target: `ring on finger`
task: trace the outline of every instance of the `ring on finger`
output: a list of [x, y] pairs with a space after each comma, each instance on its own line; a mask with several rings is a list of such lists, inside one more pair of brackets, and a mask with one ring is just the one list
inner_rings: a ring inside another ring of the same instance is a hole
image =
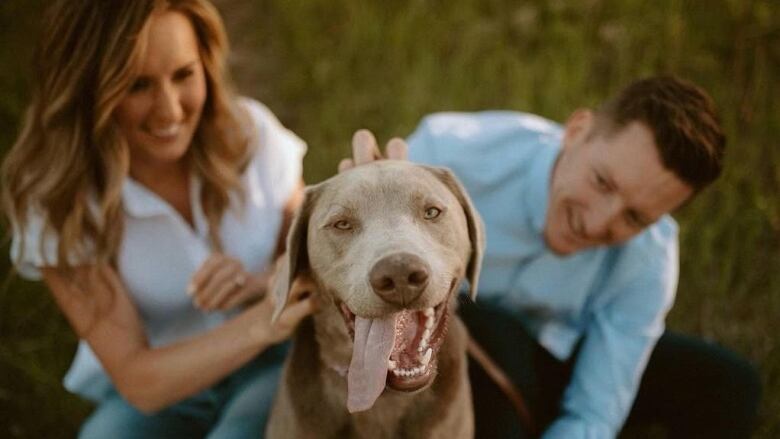
[[238, 288], [243, 287], [246, 281], [246, 277], [243, 273], [239, 273], [234, 277], [233, 282], [235, 287]]

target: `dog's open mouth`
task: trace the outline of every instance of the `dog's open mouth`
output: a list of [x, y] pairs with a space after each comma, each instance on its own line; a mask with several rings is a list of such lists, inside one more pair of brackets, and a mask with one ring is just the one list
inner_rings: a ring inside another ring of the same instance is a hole
[[419, 389], [429, 383], [434, 375], [437, 363], [434, 358], [438, 351], [447, 328], [446, 324], [447, 316], [445, 301], [435, 307], [427, 308], [422, 311], [415, 311], [403, 310], [396, 319], [396, 334], [395, 341], [388, 364], [388, 371], [387, 384], [392, 388], [398, 390], [411, 391]]
[[[387, 366], [387, 385], [396, 390], [414, 391], [428, 384], [436, 368], [435, 358], [446, 332], [447, 311], [446, 300], [439, 305], [421, 310], [413, 310], [405, 309], [396, 314], [394, 327], [395, 339]], [[353, 340], [355, 336], [355, 315], [342, 303], [340, 307]]]
[[352, 360], [348, 374], [348, 405], [351, 412], [368, 409], [386, 386], [396, 390], [411, 392], [423, 388], [433, 380], [437, 367], [437, 355], [447, 332], [448, 308], [447, 303], [455, 288], [454, 281], [449, 293], [442, 302], [435, 306], [423, 309], [404, 309], [387, 317], [368, 319], [357, 316], [342, 302], [338, 305], [354, 343]]

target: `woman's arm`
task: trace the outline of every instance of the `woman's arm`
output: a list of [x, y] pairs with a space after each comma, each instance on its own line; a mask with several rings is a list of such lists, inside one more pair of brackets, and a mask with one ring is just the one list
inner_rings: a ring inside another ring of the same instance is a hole
[[246, 309], [242, 313], [215, 329], [198, 336], [162, 347], [150, 348], [141, 320], [135, 307], [115, 271], [107, 265], [80, 267], [67, 271], [49, 267], [42, 269], [44, 279], [60, 308], [80, 338], [85, 340], [95, 353], [117, 389], [132, 405], [145, 412], [154, 412], [209, 387], [241, 366], [269, 346], [288, 337], [300, 320], [312, 312], [315, 305], [314, 298], [306, 295], [313, 288], [303, 280], [294, 287], [296, 298], [274, 324], [270, 323], [273, 308], [272, 295]]

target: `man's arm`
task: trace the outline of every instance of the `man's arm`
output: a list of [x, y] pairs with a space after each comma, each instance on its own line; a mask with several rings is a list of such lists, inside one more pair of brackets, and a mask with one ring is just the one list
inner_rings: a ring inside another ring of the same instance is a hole
[[623, 248], [603, 290], [599, 294], [592, 307], [593, 311], [575, 365], [571, 380], [562, 399], [560, 417], [545, 431], [544, 438], [602, 438], [615, 437], [619, 432], [631, 408], [643, 373], [653, 348], [664, 329], [664, 319], [673, 302], [678, 276], [678, 261], [676, 233], [664, 246], [649, 249]]

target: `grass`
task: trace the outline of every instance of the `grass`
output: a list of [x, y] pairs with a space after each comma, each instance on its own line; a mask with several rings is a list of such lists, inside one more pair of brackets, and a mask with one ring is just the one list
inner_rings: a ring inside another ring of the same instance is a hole
[[[681, 248], [682, 269], [677, 302], [668, 320], [670, 328], [714, 339], [751, 359], [759, 366], [765, 388], [756, 438], [780, 438], [780, 345], [775, 322], [780, 316], [780, 187], [780, 152], [775, 145], [780, 133], [780, 7], [772, 0], [646, 1], [634, 0], [515, 0], [395, 0], [383, 2], [318, 0], [222, 0], [217, 2], [225, 17], [235, 49], [230, 59], [238, 89], [265, 102], [286, 124], [310, 144], [305, 164], [307, 182], [316, 182], [334, 173], [337, 161], [348, 154], [351, 134], [358, 128], [371, 128], [381, 140], [409, 134], [424, 113], [441, 110], [519, 109], [562, 121], [577, 107], [595, 105], [632, 79], [655, 73], [673, 73], [693, 80], [709, 90], [720, 106], [729, 141], [725, 173], [720, 181], [676, 215], [682, 227]], [[41, 285], [10, 278], [0, 292], [0, 437], [71, 437], [90, 407], [62, 390], [59, 382], [75, 348], [75, 339]], [[4, 0], [0, 7], [0, 147], [5, 151], [13, 140], [29, 91], [31, 38], [40, 32], [38, 19], [44, 0]]]

